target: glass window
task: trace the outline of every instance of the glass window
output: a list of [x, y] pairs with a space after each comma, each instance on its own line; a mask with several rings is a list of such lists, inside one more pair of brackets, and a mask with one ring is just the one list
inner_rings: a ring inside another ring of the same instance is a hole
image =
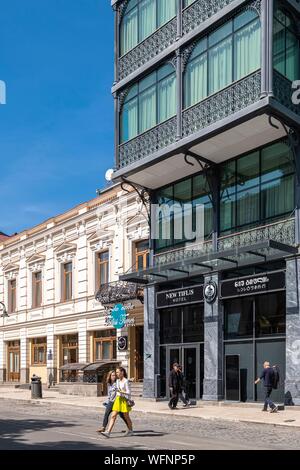
[[120, 120], [121, 132], [121, 143], [131, 139], [162, 122], [172, 117], [176, 114], [176, 75], [175, 70], [172, 65], [168, 64], [163, 66], [130, 88], [122, 107]]
[[295, 204], [294, 171], [293, 155], [286, 143], [280, 142], [266, 147], [261, 150], [222, 165], [221, 172], [220, 217], [220, 225], [222, 233], [239, 230], [258, 222], [263, 223], [291, 213], [294, 209]]
[[73, 267], [72, 262], [68, 262], [63, 265], [63, 277], [62, 281], [63, 285], [62, 294], [62, 301], [67, 301], [72, 299], [72, 269]]
[[33, 273], [32, 282], [32, 304], [33, 308], [40, 307], [42, 303], [42, 273], [40, 272], [35, 272], [37, 273]]
[[136, 268], [138, 271], [147, 269], [149, 266], [149, 240], [145, 240], [135, 243], [135, 260]]
[[260, 20], [257, 14], [254, 10], [249, 10], [237, 16], [232, 20], [228, 21], [221, 27], [207, 36], [201, 39], [195, 47], [189, 58], [184, 77], [184, 104], [185, 108], [193, 105], [202, 100], [208, 96], [227, 86], [235, 80], [239, 80], [245, 76], [253, 72], [259, 68], [261, 63], [261, 33]]
[[274, 24], [273, 28], [274, 32], [273, 56], [274, 68], [290, 80], [293, 81], [299, 79], [299, 40], [297, 36], [297, 29], [295, 25], [295, 22], [288, 12], [283, 11], [280, 7], [276, 6], [274, 14]]
[[272, 335], [285, 334], [286, 328], [286, 319], [285, 296], [281, 293], [274, 293], [255, 297], [255, 301], [256, 323], [255, 328], [257, 337]]
[[10, 313], [14, 313], [16, 310], [16, 280], [14, 279], [9, 281], [8, 282], [8, 309]]
[[47, 362], [47, 338], [36, 338], [32, 340], [32, 350], [31, 361], [32, 365], [45, 365]]
[[253, 313], [252, 298], [241, 298], [237, 299], [232, 299], [225, 302], [225, 339], [230, 339], [247, 337], [251, 337], [253, 334]]
[[204, 342], [204, 306], [199, 304], [195, 305], [187, 306], [183, 308], [183, 343], [198, 342]]
[[180, 343], [181, 341], [182, 326], [181, 323], [181, 308], [174, 308], [170, 309], [164, 309], [160, 311], [160, 343], [165, 344]]
[[175, 17], [177, 12], [177, 0], [130, 0], [126, 7], [121, 21], [120, 38], [120, 49], [121, 55], [125, 54], [150, 35], [157, 29]]
[[107, 250], [96, 254], [97, 256], [97, 271], [96, 276], [97, 282], [96, 289], [98, 289], [100, 285], [101, 286], [108, 283], [109, 281], [109, 251]]

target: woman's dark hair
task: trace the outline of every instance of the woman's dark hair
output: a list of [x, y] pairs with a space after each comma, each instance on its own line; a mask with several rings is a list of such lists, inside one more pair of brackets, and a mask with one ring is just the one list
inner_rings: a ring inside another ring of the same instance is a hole
[[107, 377], [107, 381], [106, 379], [107, 384], [112, 385], [112, 381], [111, 377], [114, 372], [115, 374], [115, 370], [111, 370], [108, 374]]
[[126, 370], [122, 367], [118, 367], [118, 370], [123, 373], [124, 378], [127, 378], [127, 374]]

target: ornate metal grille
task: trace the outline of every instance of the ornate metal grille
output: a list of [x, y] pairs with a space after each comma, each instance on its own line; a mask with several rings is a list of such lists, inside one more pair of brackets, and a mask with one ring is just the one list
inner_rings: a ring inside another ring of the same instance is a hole
[[119, 59], [119, 80], [121, 80], [132, 73], [137, 69], [143, 65], [163, 51], [176, 40], [177, 28], [177, 18], [175, 17], [152, 34], [134, 48]]
[[233, 2], [235, 0], [198, 0], [192, 4], [187, 8], [183, 12], [183, 33], [186, 34], [194, 29], [198, 26], [203, 22], [211, 17], [223, 8]]
[[177, 119], [175, 115], [174, 117], [157, 126], [129, 141], [119, 146], [119, 167], [122, 168], [149, 155], [150, 155], [158, 150], [167, 146], [176, 141]]
[[143, 300], [143, 289], [138, 286], [137, 284], [123, 281], [115, 281], [101, 286], [96, 295], [96, 300], [102, 303], [102, 305], [107, 305], [136, 299]]
[[212, 244], [211, 240], [206, 242], [194, 245], [189, 245], [185, 247], [178, 249], [168, 251], [163, 253], [157, 254], [154, 257], [154, 262], [156, 267], [171, 263], [201, 256], [209, 253], [213, 251]]
[[260, 99], [261, 89], [261, 72], [260, 70], [238, 81], [217, 93], [195, 105], [189, 108], [183, 112], [183, 137], [187, 136], [196, 132], [256, 102]]

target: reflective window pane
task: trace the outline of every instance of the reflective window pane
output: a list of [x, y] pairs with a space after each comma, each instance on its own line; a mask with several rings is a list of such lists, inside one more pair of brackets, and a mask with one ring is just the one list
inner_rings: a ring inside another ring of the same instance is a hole
[[256, 323], [255, 328], [257, 337], [265, 336], [270, 335], [280, 335], [285, 334], [286, 328], [286, 317], [285, 296], [281, 293], [274, 293], [266, 295], [257, 296], [255, 299]]

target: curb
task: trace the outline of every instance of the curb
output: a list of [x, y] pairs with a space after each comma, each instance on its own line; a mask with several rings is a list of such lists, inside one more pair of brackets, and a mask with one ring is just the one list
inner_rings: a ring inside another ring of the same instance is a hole
[[[183, 415], [179, 415], [175, 413], [169, 413], [167, 409], [166, 411], [145, 410], [138, 409], [133, 412], [144, 414], [146, 415], [149, 414], [168, 416], [172, 416], [178, 418], [185, 418], [210, 421], [223, 421], [236, 423], [253, 424], [264, 426], [278, 427], [282, 427], [290, 429], [300, 429], [300, 424], [296, 425], [283, 423], [273, 423], [263, 422], [253, 419], [254, 420], [241, 418], [242, 419], [235, 418], [223, 417], [197, 416]], [[74, 407], [81, 409], [87, 409], [98, 412], [100, 406], [80, 405], [76, 405], [69, 403], [62, 403], [50, 401], [43, 401], [43, 399], [20, 399], [4, 397], [0, 397], [0, 402], [3, 401], [28, 405], [27, 404], [35, 405], [55, 407]]]

